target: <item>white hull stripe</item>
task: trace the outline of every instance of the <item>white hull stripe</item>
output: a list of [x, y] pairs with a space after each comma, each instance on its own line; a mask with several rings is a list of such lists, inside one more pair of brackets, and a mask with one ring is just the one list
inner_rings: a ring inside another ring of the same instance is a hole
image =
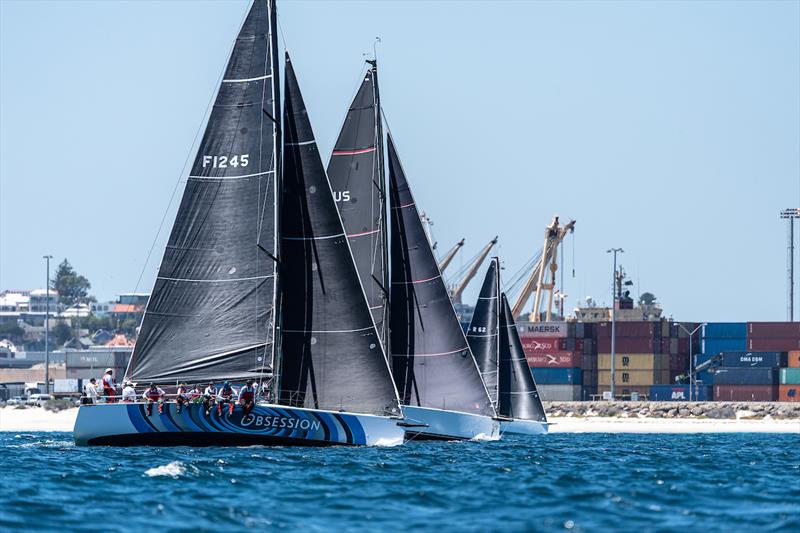
[[242, 79], [223, 79], [221, 83], [241, 83], [246, 82], [257, 81], [273, 77], [270, 75], [264, 75], [264, 76]]
[[318, 240], [333, 239], [345, 236], [344, 233], [334, 235], [317, 237], [282, 237], [282, 240], [295, 241], [307, 241]]
[[392, 357], [426, 357], [443, 356], [456, 354], [468, 350], [468, 347], [464, 347], [457, 350], [447, 352], [433, 353], [427, 353], [405, 354], [392, 354]]
[[275, 172], [274, 170], [271, 170], [262, 172], [250, 174], [235, 176], [203, 176], [189, 175], [188, 179], [209, 180], [228, 180], [241, 179], [262, 176], [262, 175], [271, 174]]
[[214, 283], [234, 282], [266, 279], [275, 277], [273, 275], [266, 275], [260, 276], [241, 278], [223, 279], [214, 280], [202, 279], [177, 278], [158, 276], [157, 279], [169, 281], [184, 282]]

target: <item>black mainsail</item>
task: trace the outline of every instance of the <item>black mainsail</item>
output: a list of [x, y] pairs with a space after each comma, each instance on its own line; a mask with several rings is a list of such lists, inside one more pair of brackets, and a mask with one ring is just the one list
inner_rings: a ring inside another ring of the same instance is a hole
[[388, 306], [388, 278], [385, 215], [385, 181], [383, 169], [383, 147], [376, 61], [370, 61], [372, 66], [366, 73], [348, 111], [328, 164], [327, 173], [362, 284], [377, 328], [383, 343]]
[[256, 377], [269, 367], [273, 349], [276, 255], [276, 171], [278, 164], [279, 129], [275, 119], [279, 108], [276, 17], [273, 1], [257, 0], [252, 5], [235, 42], [194, 162], [158, 273], [127, 374], [135, 381], [175, 382]]
[[410, 189], [399, 161], [391, 136], [388, 140], [391, 235], [391, 283], [390, 300], [391, 350], [393, 374], [403, 404], [490, 416], [494, 416], [494, 410], [474, 359], [459, 323], [423, 227]]
[[350, 250], [347, 237], [321, 159], [294, 71], [287, 54], [285, 80], [283, 171], [282, 175], [280, 280], [282, 309], [280, 372], [277, 377], [280, 404], [381, 415], [399, 412], [397, 395], [383, 349]]
[[542, 422], [546, 422], [546, 416], [531, 372], [528, 366], [510, 307], [507, 300], [505, 293], [501, 293], [500, 303], [501, 309], [499, 325], [499, 366], [498, 381], [499, 389], [498, 414], [515, 419], [530, 420]]
[[490, 263], [486, 274], [466, 337], [475, 358], [493, 405], [497, 406], [498, 402], [499, 328], [500, 310], [499, 291], [499, 274], [497, 258], [493, 258]]

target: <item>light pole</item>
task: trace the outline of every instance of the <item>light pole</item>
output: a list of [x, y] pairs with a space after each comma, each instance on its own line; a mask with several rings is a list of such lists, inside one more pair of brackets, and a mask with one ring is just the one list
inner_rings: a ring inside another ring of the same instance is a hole
[[616, 348], [616, 309], [617, 287], [617, 253], [624, 253], [624, 250], [620, 248], [614, 248], [607, 250], [607, 253], [613, 253], [613, 272], [612, 295], [612, 321], [611, 344], [611, 375], [610, 379], [611, 399], [613, 401], [615, 397], [615, 370]]
[[787, 219], [788, 223], [787, 269], [788, 284], [788, 301], [787, 305], [788, 317], [789, 322], [794, 322], [794, 219], [800, 218], [800, 208], [793, 208], [791, 209], [785, 209], [781, 211], [780, 216], [783, 219]]
[[692, 336], [707, 323], [702, 323], [692, 330], [691, 332], [680, 323], [675, 323], [689, 335], [689, 401], [693, 401], [693, 395], [694, 387], [696, 384], [696, 378], [694, 374], [693, 345]]
[[45, 326], [45, 377], [46, 393], [50, 394], [49, 367], [49, 312], [50, 308], [49, 303], [49, 297], [50, 293], [49, 289], [50, 281], [49, 277], [50, 267], [50, 260], [54, 257], [51, 255], [44, 255], [43, 257], [46, 261], [46, 303]]

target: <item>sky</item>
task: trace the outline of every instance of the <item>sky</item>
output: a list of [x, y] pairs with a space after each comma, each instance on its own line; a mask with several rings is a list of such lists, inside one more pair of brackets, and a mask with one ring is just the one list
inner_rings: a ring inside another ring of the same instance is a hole
[[[435, 2], [286, 1], [277, 4], [284, 41], [292, 57], [322, 154], [329, 154], [377, 36], [383, 108], [417, 201], [433, 220], [433, 234], [442, 252], [464, 236], [468, 242], [451, 267], [451, 275], [496, 234], [506, 281], [542, 246], [543, 231], [554, 215], [577, 220], [575, 235], [566, 241], [565, 288], [568, 310], [592, 296], [599, 304], [611, 302], [612, 263], [607, 248], [622, 247], [621, 262], [638, 292], [654, 292], [669, 317], [698, 321], [777, 321], [787, 319], [787, 224], [777, 216], [783, 208], [800, 207], [800, 2]], [[56, 263], [65, 257], [92, 282], [92, 293], [102, 301], [127, 291], [150, 291], [181, 193], [188, 159], [248, 1], [0, 1], [0, 289], [26, 289], [44, 286], [44, 254], [52, 254]], [[483, 270], [464, 295], [466, 303], [476, 299]]]

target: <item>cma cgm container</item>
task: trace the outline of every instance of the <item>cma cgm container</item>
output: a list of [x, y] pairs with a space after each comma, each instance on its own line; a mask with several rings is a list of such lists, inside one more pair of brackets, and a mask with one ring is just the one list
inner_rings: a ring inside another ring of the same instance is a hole
[[779, 376], [779, 383], [783, 385], [800, 385], [800, 368], [781, 368]]
[[778, 381], [778, 369], [772, 368], [761, 368], [757, 367], [751, 368], [719, 367], [714, 376], [714, 385], [777, 385]]
[[747, 323], [743, 322], [722, 322], [718, 323], [707, 323], [703, 326], [702, 335], [703, 338], [718, 339], [745, 339], [747, 335]]
[[703, 339], [701, 346], [701, 352], [709, 354], [717, 354], [728, 351], [747, 351], [747, 343], [746, 338], [741, 338], [739, 339]]
[[582, 385], [582, 372], [580, 368], [531, 368], [531, 371], [538, 386], [539, 385]]
[[[690, 397], [690, 387], [687, 385], [653, 385], [650, 389], [649, 399], [655, 401], [689, 401]], [[713, 390], [712, 386], [696, 385], [692, 387], [691, 396], [693, 401], [709, 401], [713, 399]]]
[[581, 366], [582, 355], [578, 353], [558, 351], [550, 352], [542, 352], [530, 353], [526, 351], [525, 353], [527, 361], [529, 367], [550, 368], [573, 368]]
[[582, 387], [579, 385], [537, 385], [537, 389], [539, 393], [541, 400], [546, 401], [577, 401], [582, 400]]
[[714, 390], [714, 400], [719, 401], [776, 401], [778, 394], [778, 386], [774, 385], [739, 385], [715, 384], [713, 388]]
[[778, 401], [785, 402], [800, 402], [800, 385], [779, 385], [778, 390]]
[[787, 353], [783, 352], [722, 352], [722, 362], [721, 366], [726, 367], [785, 367], [787, 362]]

